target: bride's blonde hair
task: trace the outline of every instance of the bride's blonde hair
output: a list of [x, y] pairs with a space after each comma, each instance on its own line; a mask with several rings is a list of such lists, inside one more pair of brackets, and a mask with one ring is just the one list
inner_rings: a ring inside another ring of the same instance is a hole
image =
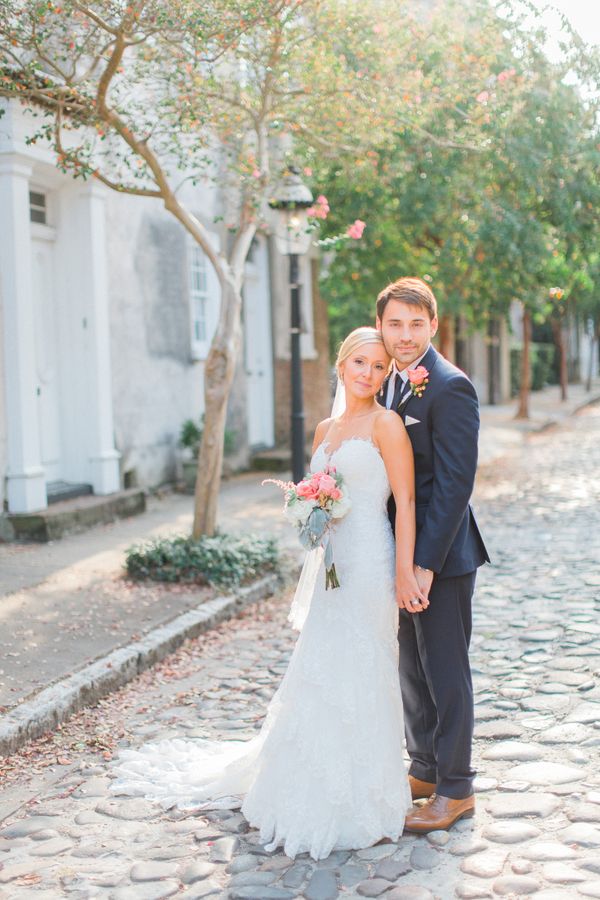
[[336, 373], [340, 379], [340, 365], [347, 359], [361, 346], [365, 344], [378, 344], [383, 348], [388, 356], [381, 333], [376, 328], [369, 326], [362, 326], [353, 330], [344, 340], [340, 346], [335, 365]]

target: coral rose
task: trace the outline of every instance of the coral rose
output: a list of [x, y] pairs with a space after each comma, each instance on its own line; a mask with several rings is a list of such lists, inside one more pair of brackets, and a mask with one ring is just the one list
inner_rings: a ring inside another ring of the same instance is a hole
[[299, 497], [306, 500], [312, 500], [316, 498], [318, 494], [318, 484], [316, 488], [311, 479], [309, 482], [303, 481], [299, 483], [296, 489], [296, 492]]
[[428, 370], [424, 366], [420, 365], [416, 369], [412, 370], [408, 370], [408, 376], [409, 380], [412, 385], [417, 386], [422, 385], [427, 378], [429, 374]]

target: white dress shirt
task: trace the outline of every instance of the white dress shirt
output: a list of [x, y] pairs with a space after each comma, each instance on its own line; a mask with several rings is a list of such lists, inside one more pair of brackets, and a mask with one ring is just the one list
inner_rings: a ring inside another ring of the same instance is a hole
[[412, 370], [418, 367], [429, 349], [427, 346], [426, 351], [415, 361], [401, 371], [398, 369], [396, 360], [393, 361], [391, 374], [387, 385], [386, 404], [386, 408], [390, 410], [395, 392], [396, 380], [396, 375], [399, 375], [403, 382], [403, 391], [401, 396], [404, 397], [408, 380], [408, 372], [410, 368]]

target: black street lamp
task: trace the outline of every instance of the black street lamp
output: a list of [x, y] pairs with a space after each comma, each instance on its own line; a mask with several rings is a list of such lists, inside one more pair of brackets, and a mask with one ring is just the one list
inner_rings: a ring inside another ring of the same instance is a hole
[[278, 186], [275, 197], [269, 201], [269, 206], [279, 213], [274, 229], [277, 249], [284, 255], [289, 256], [289, 278], [291, 305], [291, 427], [292, 473], [294, 483], [300, 481], [305, 473], [305, 437], [300, 346], [301, 327], [300, 304], [299, 255], [306, 253], [310, 245], [311, 235], [308, 226], [307, 209], [313, 204], [313, 198], [309, 189], [303, 182], [297, 168], [291, 166], [286, 169]]

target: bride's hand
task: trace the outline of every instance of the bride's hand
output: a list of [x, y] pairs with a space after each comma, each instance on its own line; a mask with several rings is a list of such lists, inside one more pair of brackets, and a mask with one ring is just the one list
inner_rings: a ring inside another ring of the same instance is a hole
[[408, 573], [396, 576], [396, 601], [399, 608], [404, 609], [410, 613], [416, 613], [425, 610], [429, 605], [429, 601], [427, 595], [421, 590], [413, 572], [406, 572]]

